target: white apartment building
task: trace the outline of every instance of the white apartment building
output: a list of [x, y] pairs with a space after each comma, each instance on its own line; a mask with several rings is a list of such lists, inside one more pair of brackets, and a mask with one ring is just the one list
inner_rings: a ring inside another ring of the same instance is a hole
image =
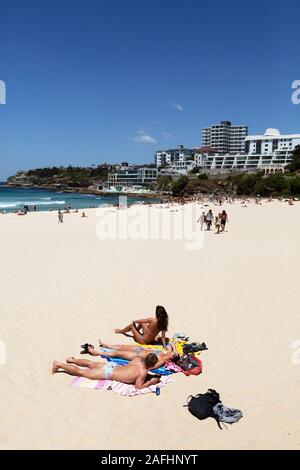
[[174, 165], [185, 162], [187, 160], [193, 160], [193, 150], [186, 148], [182, 145], [178, 145], [176, 148], [172, 149], [164, 150], [160, 150], [155, 153], [155, 163], [157, 168]]
[[155, 182], [158, 176], [158, 172], [157, 168], [144, 167], [140, 167], [134, 166], [125, 168], [124, 167], [116, 171], [108, 174], [107, 185], [110, 186], [120, 186], [129, 187], [134, 185], [147, 186]]
[[240, 153], [232, 154], [228, 153], [224, 155], [218, 153], [212, 154], [203, 154], [201, 167], [208, 170], [221, 169], [262, 169], [265, 167], [284, 168], [292, 159], [292, 152], [300, 143], [300, 134], [283, 135], [276, 129], [267, 129], [265, 134], [249, 136], [245, 137], [245, 149], [244, 153]]
[[175, 163], [169, 167], [169, 173], [185, 175], [193, 169], [195, 165], [195, 162], [192, 160], [188, 160], [186, 161], [182, 161]]
[[256, 154], [265, 155], [271, 155], [275, 152], [292, 152], [296, 146], [300, 145], [300, 134], [281, 135], [278, 129], [267, 129], [264, 135], [258, 135], [250, 136], [246, 137], [245, 142], [245, 151], [247, 154], [258, 155]]
[[[155, 152], [155, 161], [157, 169], [160, 171], [164, 168], [168, 172], [180, 174], [186, 174], [196, 166], [204, 170], [253, 170], [266, 168], [283, 169], [292, 159], [292, 152], [300, 143], [300, 134], [281, 135], [278, 129], [267, 129], [264, 135], [247, 135], [249, 129], [245, 126], [233, 126], [227, 121], [220, 124], [223, 129], [222, 133], [227, 135], [226, 139], [219, 137], [214, 137], [209, 140], [209, 137], [204, 139], [205, 145], [199, 148], [189, 149], [181, 145], [175, 149], [163, 150]], [[231, 139], [230, 151], [224, 152], [225, 146], [224, 142], [230, 142]], [[243, 143], [241, 144], [241, 136], [243, 136]], [[207, 145], [210, 141], [213, 145]], [[231, 128], [230, 133], [227, 129]]]
[[234, 125], [229, 121], [222, 121], [218, 124], [202, 129], [202, 145], [208, 147], [216, 149], [218, 154], [230, 154], [243, 153], [245, 149], [245, 139], [248, 133], [248, 126], [244, 125]]

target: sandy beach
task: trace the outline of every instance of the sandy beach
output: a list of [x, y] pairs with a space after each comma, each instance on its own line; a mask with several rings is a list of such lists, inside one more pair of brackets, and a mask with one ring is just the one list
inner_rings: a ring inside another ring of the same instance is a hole
[[[275, 201], [259, 205], [224, 204], [229, 216], [228, 230], [223, 234], [205, 233], [203, 247], [199, 250], [187, 250], [185, 240], [100, 240], [96, 235], [99, 214], [96, 209], [87, 210], [88, 218], [82, 220], [79, 214], [65, 215], [64, 224], [58, 224], [56, 212], [33, 213], [21, 218], [13, 214], [0, 215], [1, 251], [1, 318], [0, 339], [6, 351], [6, 362], [0, 366], [0, 449], [300, 449], [299, 411], [300, 365], [292, 361], [292, 345], [300, 336], [299, 295], [300, 281], [300, 202], [290, 207], [287, 203]], [[120, 396], [108, 391], [96, 391], [70, 386], [70, 377], [64, 374], [50, 375], [53, 359], [62, 360], [71, 355], [79, 356], [80, 345], [86, 341], [96, 344], [99, 337], [108, 341], [130, 343], [130, 339], [114, 335], [113, 329], [125, 325], [134, 319], [152, 315], [157, 304], [165, 306], [170, 318], [169, 335], [183, 330], [194, 341], [205, 341], [209, 350], [202, 353], [203, 373], [195, 378], [174, 373], [172, 383], [163, 388], [159, 397], [154, 394], [129, 398]], [[198, 421], [183, 407], [189, 395], [206, 392], [208, 388], [217, 389], [225, 405], [242, 409], [244, 416], [239, 423], [220, 432], [214, 420]], [[143, 207], [142, 211], [158, 211], [168, 218], [171, 210]], [[200, 216], [202, 206], [198, 203], [196, 211]], [[218, 207], [211, 205], [214, 212], [220, 211]]]

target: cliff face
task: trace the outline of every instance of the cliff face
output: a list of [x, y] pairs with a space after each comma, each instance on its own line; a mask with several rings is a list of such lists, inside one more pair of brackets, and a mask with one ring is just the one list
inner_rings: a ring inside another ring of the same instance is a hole
[[5, 183], [6, 186], [21, 187], [32, 187], [40, 184], [42, 187], [45, 182], [41, 180], [34, 177], [29, 177], [26, 172], [18, 171], [15, 176], [10, 176]]

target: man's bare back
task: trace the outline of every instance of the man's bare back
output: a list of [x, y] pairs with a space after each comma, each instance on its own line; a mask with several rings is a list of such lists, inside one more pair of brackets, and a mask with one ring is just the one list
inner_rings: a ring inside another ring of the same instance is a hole
[[146, 377], [148, 372], [143, 361], [138, 358], [134, 358], [136, 359], [131, 360], [128, 365], [120, 366], [116, 366], [113, 370], [111, 376], [111, 380], [114, 380], [129, 384], [134, 384], [138, 381], [144, 383]]
[[71, 375], [87, 378], [93, 380], [100, 380], [107, 379], [119, 381], [128, 384], [133, 384], [137, 388], [144, 388], [150, 385], [157, 383], [158, 379], [154, 378], [147, 382], [145, 382], [148, 371], [153, 368], [157, 362], [157, 356], [154, 354], [150, 354], [145, 359], [139, 358], [134, 359], [127, 365], [123, 366], [119, 366], [111, 362], [100, 363], [82, 359], [77, 359], [73, 357], [68, 358], [66, 364], [61, 362], [53, 361], [52, 374], [58, 373], [60, 369]]

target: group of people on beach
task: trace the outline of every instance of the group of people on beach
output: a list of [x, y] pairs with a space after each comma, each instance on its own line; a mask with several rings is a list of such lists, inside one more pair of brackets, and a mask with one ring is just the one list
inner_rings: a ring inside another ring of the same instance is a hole
[[[64, 221], [64, 214], [70, 214], [71, 212], [71, 210], [69, 208], [64, 211], [63, 211], [60, 209], [59, 209], [57, 214], [58, 216], [58, 223], [63, 223]], [[87, 216], [85, 212], [82, 212], [81, 217], [82, 218], [87, 218]], [[78, 209], [77, 209], [73, 212], [78, 213]]]
[[225, 230], [226, 223], [228, 222], [228, 216], [225, 210], [220, 211], [215, 217], [211, 209], [207, 212], [207, 214], [203, 211], [196, 223], [200, 223], [200, 226], [201, 230], [204, 230], [204, 225], [206, 225], [206, 231], [210, 231], [213, 224], [214, 222], [215, 229], [217, 234], [224, 232]]
[[[116, 334], [120, 334], [132, 337], [137, 344], [133, 345], [110, 344], [99, 340], [99, 351], [92, 345], [83, 345], [88, 347], [81, 353], [87, 353], [94, 357], [99, 357], [104, 356], [111, 358], [120, 358], [129, 361], [127, 365], [120, 366], [113, 362], [96, 362], [84, 359], [77, 359], [74, 357], [67, 358], [65, 363], [54, 361], [52, 368], [52, 373], [64, 372], [74, 376], [83, 377], [94, 380], [114, 380], [133, 385], [139, 389], [145, 388], [158, 383], [161, 378], [157, 375], [151, 375], [150, 371], [155, 368], [156, 369], [165, 365], [167, 361], [175, 359], [179, 356], [172, 344], [167, 347], [167, 341], [166, 334], [168, 327], [168, 314], [163, 306], [156, 306], [155, 317], [136, 320], [123, 328], [114, 330]], [[161, 345], [161, 348], [146, 349], [146, 345]]]

